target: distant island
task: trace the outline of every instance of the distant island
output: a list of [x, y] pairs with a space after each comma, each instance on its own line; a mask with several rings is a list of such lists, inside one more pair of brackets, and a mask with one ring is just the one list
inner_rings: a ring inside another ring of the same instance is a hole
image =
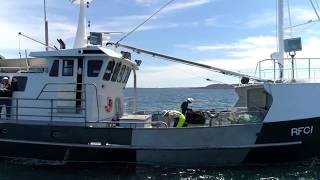
[[213, 84], [209, 85], [205, 87], [198, 87], [194, 89], [234, 89], [234, 86], [236, 85], [222, 84]]

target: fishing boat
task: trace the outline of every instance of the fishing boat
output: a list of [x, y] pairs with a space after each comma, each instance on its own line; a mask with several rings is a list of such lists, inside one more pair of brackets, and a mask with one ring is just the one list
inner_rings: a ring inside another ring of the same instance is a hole
[[[85, 7], [91, 0], [72, 0], [80, 6], [79, 24], [73, 49], [50, 49], [49, 44], [45, 43], [49, 51], [30, 52], [32, 58], [0, 59], [0, 78], [8, 77], [13, 89], [9, 114], [3, 110], [1, 114], [0, 127], [0, 157], [11, 158], [36, 159], [50, 161], [60, 161], [64, 163], [107, 163], [112, 162], [142, 164], [192, 166], [215, 166], [289, 162], [310, 159], [318, 157], [320, 152], [320, 134], [319, 130], [320, 112], [320, 83], [301, 83], [296, 81], [272, 80], [264, 79], [214, 67], [118, 43], [109, 42], [107, 47], [101, 44], [102, 33], [90, 33], [89, 40], [86, 31]], [[123, 91], [131, 74], [133, 74], [136, 88], [136, 73], [139, 69], [140, 61], [132, 61], [130, 52], [117, 53], [120, 47], [168, 60], [207, 69], [224, 74], [243, 78], [241, 84], [235, 88], [239, 97], [235, 106], [226, 111], [203, 111], [206, 119], [202, 124], [190, 124], [185, 128], [170, 127], [164, 121], [161, 113], [125, 113], [124, 106], [125, 100]], [[282, 43], [283, 38], [280, 33], [280, 51], [283, 55]], [[284, 1], [279, 0], [280, 14]], [[284, 58], [278, 56], [280, 66]], [[280, 15], [279, 23], [283, 22]]]

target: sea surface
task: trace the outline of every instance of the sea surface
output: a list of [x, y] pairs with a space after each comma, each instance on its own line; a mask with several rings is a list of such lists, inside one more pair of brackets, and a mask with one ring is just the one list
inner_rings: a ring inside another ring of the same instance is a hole
[[[85, 164], [69, 165], [54, 164], [46, 162], [41, 162], [34, 160], [6, 160], [0, 162], [0, 180], [24, 179], [37, 180], [99, 180], [108, 179], [112, 180], [119, 179], [194, 179], [215, 179], [219, 180], [228, 179], [260, 179], [264, 180], [279, 179], [320, 179], [320, 165], [319, 160], [314, 160], [310, 162], [305, 162], [297, 164], [285, 164], [260, 166], [226, 167], [188, 168], [164, 166], [138, 166], [127, 164], [101, 164], [89, 165]], [[183, 88], [177, 89], [139, 89], [138, 96], [138, 110], [145, 110], [150, 111], [168, 109], [178, 109], [182, 101], [189, 97], [195, 98], [192, 109], [213, 109], [230, 107], [236, 102], [237, 98], [234, 90], [191, 89]], [[125, 93], [127, 97], [134, 97], [133, 89], [126, 89]], [[127, 102], [127, 106], [128, 112], [131, 107], [131, 102]]]

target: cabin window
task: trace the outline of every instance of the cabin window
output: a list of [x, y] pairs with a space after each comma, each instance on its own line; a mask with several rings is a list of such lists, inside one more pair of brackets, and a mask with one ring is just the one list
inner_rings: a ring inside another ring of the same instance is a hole
[[118, 77], [117, 82], [122, 82], [123, 76], [126, 69], [126, 67], [124, 64], [121, 69], [120, 73]]
[[49, 76], [53, 77], [57, 77], [59, 73], [59, 60], [55, 60], [53, 63], [53, 64], [50, 71]]
[[108, 63], [108, 67], [107, 65], [106, 71], [104, 75], [103, 80], [109, 81], [111, 78], [111, 76], [113, 72], [115, 64], [115, 61], [111, 61]]
[[101, 69], [102, 63], [103, 63], [102, 60], [90, 60], [89, 62], [88, 60], [87, 76], [90, 77], [98, 77]]
[[11, 84], [13, 91], [25, 91], [26, 86], [28, 78], [23, 76], [15, 76], [13, 77], [12, 78]]
[[123, 83], [127, 84], [125, 83], [127, 83], [131, 73], [131, 71], [130, 67], [127, 67], [126, 72], [126, 74], [124, 78], [123, 79]]
[[115, 70], [114, 68], [114, 73], [113, 73], [111, 81], [115, 82], [117, 79], [121, 66], [121, 62], [118, 62], [116, 65]]
[[73, 71], [74, 61], [72, 60], [63, 60], [63, 68], [62, 75], [65, 76], [73, 76]]

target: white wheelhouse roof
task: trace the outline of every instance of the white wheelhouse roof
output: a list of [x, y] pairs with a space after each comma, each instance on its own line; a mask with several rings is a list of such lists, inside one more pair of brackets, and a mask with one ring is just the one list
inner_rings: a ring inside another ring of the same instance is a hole
[[49, 51], [31, 52], [30, 55], [32, 57], [41, 58], [45, 58], [74, 57], [108, 57], [120, 59], [130, 62], [134, 68], [134, 69], [138, 69], [137, 64], [128, 59], [123, 58], [123, 56], [119, 53], [111, 49], [100, 47], [95, 46], [91, 46], [91, 47], [82, 48], [74, 49], [66, 49], [53, 51]]

